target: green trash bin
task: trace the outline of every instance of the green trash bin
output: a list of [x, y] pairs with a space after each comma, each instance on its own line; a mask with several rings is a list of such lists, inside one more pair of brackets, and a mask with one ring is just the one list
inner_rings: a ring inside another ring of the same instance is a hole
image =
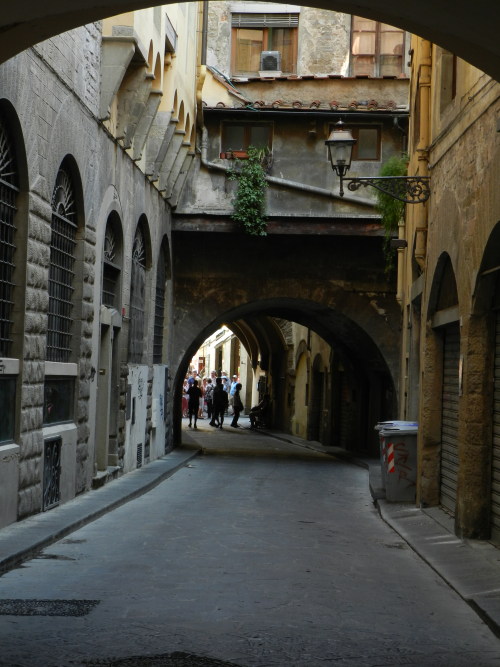
[[418, 423], [405, 421], [395, 421], [383, 424], [379, 430], [381, 455], [382, 480], [385, 487], [387, 500], [393, 502], [415, 502], [416, 496], [417, 464], [417, 443]]

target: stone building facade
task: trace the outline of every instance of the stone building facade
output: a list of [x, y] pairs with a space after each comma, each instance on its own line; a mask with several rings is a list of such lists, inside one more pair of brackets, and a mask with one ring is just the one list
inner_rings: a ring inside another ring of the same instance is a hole
[[182, 186], [186, 165], [193, 157], [196, 116], [195, 89], [198, 61], [197, 4], [157, 7], [78, 28], [38, 44], [0, 66], [1, 93], [0, 108], [2, 213], [1, 217], [0, 434], [0, 526], [64, 502], [119, 473], [128, 471], [161, 455], [172, 446], [170, 432], [169, 328], [165, 325], [171, 305], [171, 204]]
[[499, 84], [483, 73], [445, 50], [422, 39], [415, 38], [412, 47], [412, 88], [411, 157], [409, 172], [431, 176], [431, 196], [427, 204], [408, 211], [400, 235], [406, 247], [400, 249], [398, 295], [403, 313], [401, 417], [419, 420], [418, 448], [417, 501], [424, 506], [441, 505], [454, 516], [457, 535], [498, 540], [500, 533], [499, 491], [498, 408], [498, 252], [500, 209], [498, 178], [500, 163]]
[[[373, 427], [377, 420], [394, 416], [399, 372], [399, 310], [394, 297], [395, 281], [386, 274], [382, 248], [384, 235], [373, 192], [363, 190], [340, 197], [324, 144], [335, 123], [341, 120], [361, 138], [350, 176], [377, 176], [383, 161], [406, 150], [408, 113], [408, 71], [405, 57], [410, 38], [403, 31], [389, 30], [383, 39], [378, 22], [361, 22], [355, 17], [299, 6], [258, 3], [211, 2], [207, 39], [207, 66], [202, 92], [200, 156], [195, 161], [176, 209], [173, 230], [176, 305], [175, 316], [181, 332], [193, 332], [193, 342], [182, 353], [179, 337], [174, 344], [182, 370], [202, 341], [222, 321], [247, 344], [254, 373], [265, 373], [272, 396], [274, 424], [279, 428], [315, 438], [325, 443], [374, 451], [378, 446]], [[227, 178], [237, 163], [235, 156], [246, 159], [248, 146], [261, 140], [268, 154], [265, 199], [268, 237], [262, 240], [245, 237], [231, 217], [238, 182]], [[202, 247], [204, 251], [188, 269], [184, 247]], [[268, 51], [280, 63], [281, 71], [262, 69]], [[297, 322], [295, 333], [285, 335], [278, 324], [286, 320]], [[384, 53], [368, 53], [374, 44], [389, 44]], [[185, 304], [197, 302], [199, 309], [187, 313]]]

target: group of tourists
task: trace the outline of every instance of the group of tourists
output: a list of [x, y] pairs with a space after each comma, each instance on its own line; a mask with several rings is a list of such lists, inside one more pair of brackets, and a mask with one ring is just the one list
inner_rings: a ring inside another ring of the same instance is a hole
[[[244, 406], [240, 394], [242, 387], [237, 375], [233, 375], [231, 380], [224, 371], [219, 375], [213, 370], [209, 376], [202, 379], [195, 370], [186, 375], [183, 388], [182, 409], [183, 417], [189, 418], [188, 427], [197, 429], [197, 419], [205, 419], [205, 411], [211, 427], [222, 429], [225, 416], [232, 416], [230, 426], [234, 428], [240, 428], [238, 421]], [[255, 429], [269, 426], [270, 394], [266, 392], [261, 401], [249, 410], [250, 428]]]
[[239, 428], [238, 419], [244, 407], [240, 395], [242, 387], [237, 375], [233, 375], [231, 381], [224, 371], [218, 376], [216, 372], [212, 371], [209, 377], [202, 379], [195, 370], [185, 378], [183, 390], [183, 416], [189, 419], [188, 427], [197, 429], [197, 419], [204, 419], [204, 409], [206, 411], [210, 426], [222, 429], [225, 416], [231, 408], [232, 416], [231, 427]]

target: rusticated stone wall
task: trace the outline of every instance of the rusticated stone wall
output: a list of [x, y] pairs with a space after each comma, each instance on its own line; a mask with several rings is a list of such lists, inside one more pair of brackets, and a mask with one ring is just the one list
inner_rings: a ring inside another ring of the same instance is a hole
[[[128, 313], [130, 285], [130, 249], [138, 220], [145, 215], [150, 242], [148, 270], [156, 277], [157, 250], [170, 232], [169, 205], [120, 146], [104, 130], [98, 119], [101, 35], [99, 24], [92, 24], [44, 42], [0, 66], [0, 83], [19, 155], [20, 190], [17, 219], [16, 255], [18, 282], [14, 315], [14, 356], [20, 359], [15, 441], [19, 446], [19, 480], [17, 496], [17, 517], [23, 518], [42, 510], [44, 436], [43, 415], [51, 226], [51, 199], [57, 172], [63, 160], [69, 155], [74, 166], [79, 219], [75, 274], [75, 307], [72, 314], [76, 365], [74, 426], [76, 449], [70, 464], [66, 450], [64, 461], [72, 469], [62, 471], [65, 481], [64, 498], [90, 490], [94, 473], [96, 412], [103, 409], [97, 402], [97, 379], [99, 358], [102, 249], [107, 216], [112, 208], [118, 213], [122, 227], [124, 249], [120, 301], [125, 313], [119, 338], [117, 368], [121, 368], [121, 383], [112, 390], [120, 392], [117, 438], [111, 453], [119, 466], [125, 458]], [[149, 339], [155, 309], [149, 308], [146, 325], [145, 358], [151, 367]], [[110, 189], [114, 193], [111, 206], [103, 205]], [[151, 428], [151, 408], [149, 404], [147, 430]]]

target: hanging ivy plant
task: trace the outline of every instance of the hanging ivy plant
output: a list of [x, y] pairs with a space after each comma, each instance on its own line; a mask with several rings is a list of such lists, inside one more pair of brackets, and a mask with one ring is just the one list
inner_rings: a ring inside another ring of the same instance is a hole
[[236, 166], [229, 172], [228, 179], [238, 181], [237, 194], [233, 200], [234, 209], [231, 217], [242, 226], [243, 230], [250, 235], [261, 236], [267, 235], [267, 219], [265, 213], [265, 192], [268, 185], [265, 176], [265, 166], [269, 158], [269, 150], [256, 148], [252, 146], [248, 148], [248, 158], [244, 160], [236, 160]]
[[[377, 209], [381, 215], [381, 221], [385, 232], [384, 245], [383, 249], [386, 262], [385, 273], [391, 273], [395, 267], [396, 250], [390, 246], [390, 239], [397, 235], [399, 222], [403, 219], [405, 210], [405, 204], [389, 195], [377, 190]], [[407, 174], [408, 156], [399, 157], [395, 156], [389, 159], [382, 167], [379, 174], [381, 176], [404, 176]]]

